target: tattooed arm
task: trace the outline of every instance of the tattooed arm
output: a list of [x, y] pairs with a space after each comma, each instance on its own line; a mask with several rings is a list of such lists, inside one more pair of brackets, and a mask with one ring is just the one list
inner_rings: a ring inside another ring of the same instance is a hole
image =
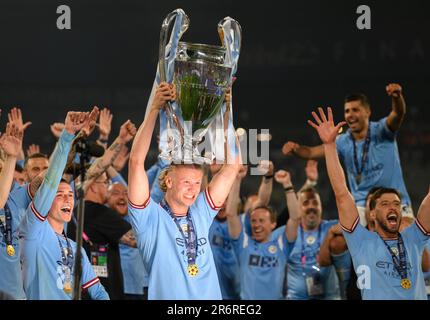
[[95, 160], [87, 172], [87, 178], [84, 185], [84, 192], [86, 192], [91, 184], [102, 174], [110, 167], [118, 155], [121, 151], [123, 146], [133, 138], [136, 133], [136, 129], [134, 124], [128, 119], [121, 127], [119, 135], [112, 144], [105, 152], [103, 156]]

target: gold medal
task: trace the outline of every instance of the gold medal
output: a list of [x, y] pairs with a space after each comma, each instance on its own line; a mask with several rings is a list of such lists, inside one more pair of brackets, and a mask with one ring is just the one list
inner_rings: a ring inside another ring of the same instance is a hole
[[412, 284], [410, 280], [406, 278], [401, 280], [401, 285], [403, 289], [410, 289]]
[[71, 282], [69, 281], [65, 281], [63, 287], [63, 289], [66, 294], [70, 294], [72, 291]]
[[194, 276], [196, 276], [198, 274], [199, 270], [196, 264], [189, 264], [187, 270], [189, 275], [193, 277]]
[[7, 245], [6, 251], [7, 249], [7, 254], [10, 256], [14, 256], [15, 254], [15, 250], [13, 246], [11, 245]]

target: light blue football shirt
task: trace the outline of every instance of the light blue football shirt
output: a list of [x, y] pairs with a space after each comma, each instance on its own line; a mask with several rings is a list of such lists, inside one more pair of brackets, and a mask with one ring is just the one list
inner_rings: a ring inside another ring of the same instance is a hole
[[[336, 140], [337, 151], [346, 169], [349, 187], [357, 205], [364, 207], [366, 195], [371, 188], [377, 186], [393, 188], [397, 189], [401, 194], [403, 204], [411, 205], [411, 202], [404, 183], [396, 138], [396, 133], [391, 132], [386, 123], [387, 119], [386, 117], [376, 122], [369, 122], [371, 137], [367, 162], [364, 167], [362, 174], [362, 181], [358, 186], [355, 179], [357, 172], [354, 162], [354, 144], [351, 137], [349, 128], [345, 134], [339, 135]], [[357, 158], [359, 166], [362, 166], [362, 152], [365, 139], [356, 142]]]
[[233, 240], [234, 248], [239, 260], [240, 272], [241, 300], [278, 300], [283, 298], [282, 293], [286, 261], [291, 251], [294, 246], [294, 242], [290, 243], [287, 239], [285, 233], [279, 234], [278, 238], [262, 243], [256, 241], [249, 236], [242, 227], [242, 231], [238, 239]]
[[[63, 247], [67, 247], [66, 239], [61, 235], [56, 234], [46, 219], [57, 191], [67, 159], [71, 144], [74, 136], [63, 130], [52, 156], [52, 160], [42, 183], [33, 200], [28, 208], [20, 226], [20, 235], [24, 238], [22, 255], [23, 263], [22, 268], [24, 287], [28, 299], [45, 300], [55, 300], [72, 299], [71, 295], [64, 292], [63, 287], [64, 279], [60, 241]], [[82, 250], [82, 265], [83, 271], [81, 283], [83, 290], [89, 290], [90, 296], [94, 299], [109, 299], [108, 295], [101, 284], [87, 258], [84, 250]], [[69, 240], [71, 247], [76, 257], [76, 244]], [[73, 281], [73, 269], [72, 276]]]
[[[123, 244], [119, 244], [120, 255], [121, 261], [121, 266], [123, 275], [124, 289], [124, 294], [144, 295], [143, 288], [148, 286], [148, 274], [144, 266], [143, 259], [138, 248], [134, 248]], [[124, 218], [127, 222], [131, 223], [130, 218], [127, 214]]]
[[[19, 226], [25, 214], [27, 208], [31, 200], [30, 194], [28, 188], [29, 184], [22, 186], [17, 185], [9, 195], [6, 203], [11, 213], [12, 246], [14, 247], [15, 253], [12, 257], [8, 255], [6, 249], [6, 240], [3, 233], [0, 231], [0, 269], [5, 276], [0, 276], [0, 290], [8, 294], [16, 299], [25, 299], [26, 297], [23, 289], [23, 285], [20, 259], [21, 249], [19, 238]], [[0, 218], [5, 222], [5, 214], [4, 209], [0, 209]], [[6, 227], [5, 223], [2, 224]]]
[[[318, 240], [318, 228], [311, 231], [305, 231], [299, 225], [297, 239], [288, 260], [287, 284], [288, 288], [287, 295], [287, 299], [296, 300], [321, 299], [331, 300], [336, 299], [340, 299], [339, 285], [334, 266], [320, 267], [321, 277], [324, 288], [324, 295], [320, 296], [309, 296], [307, 290], [306, 281], [306, 277], [312, 275], [313, 267], [317, 265], [317, 255], [319, 254], [320, 246], [324, 241], [330, 227], [338, 223], [338, 220], [321, 220], [321, 232]], [[306, 259], [304, 269], [302, 265], [302, 231], [304, 231], [303, 236], [305, 242], [304, 247], [304, 255]]]
[[[422, 256], [424, 248], [429, 238], [430, 234], [425, 231], [417, 220], [410, 226], [404, 229], [401, 233], [405, 247], [409, 280], [412, 282], [412, 287], [406, 290], [402, 288], [400, 283], [401, 278], [394, 266], [392, 257], [383, 241], [376, 232], [371, 232], [358, 223], [358, 217], [351, 232], [346, 231], [345, 227], [343, 232], [349, 249], [358, 278], [357, 283], [361, 285], [361, 291], [363, 300], [423, 300], [427, 299], [423, 274], [422, 269]], [[397, 240], [388, 240], [387, 243], [394, 252], [398, 252], [397, 247]]]
[[[190, 212], [197, 236], [197, 254], [196, 261], [199, 271], [196, 276], [190, 276], [187, 271], [188, 262], [184, 240], [174, 221], [168, 212], [150, 198], [142, 205], [133, 204], [129, 202], [129, 212], [131, 223], [137, 239], [138, 245], [144, 260], [144, 264], [149, 274], [148, 299], [188, 300], [192, 299], [203, 300], [213, 300], [222, 298], [215, 265], [209, 241], [209, 229], [219, 208], [215, 207], [207, 189], [199, 194], [195, 202], [190, 208]], [[187, 222], [184, 217], [180, 222], [181, 227]]]
[[227, 221], [221, 221], [214, 219], [209, 231], [209, 238], [212, 250], [220, 284], [223, 299], [240, 299], [240, 287], [239, 266], [237, 258], [233, 248], [232, 240], [229, 234]]

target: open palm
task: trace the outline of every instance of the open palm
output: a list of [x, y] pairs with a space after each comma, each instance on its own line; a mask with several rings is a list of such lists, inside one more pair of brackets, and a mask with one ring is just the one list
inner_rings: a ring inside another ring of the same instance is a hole
[[7, 155], [13, 157], [17, 157], [21, 151], [22, 145], [23, 132], [14, 124], [12, 123], [8, 123], [7, 126], [6, 131], [0, 138], [0, 146]]
[[317, 130], [319, 136], [323, 143], [326, 144], [332, 143], [335, 141], [341, 127], [347, 123], [344, 121], [340, 122], [335, 126], [334, 124], [332, 110], [329, 106], [327, 109], [327, 118], [322, 108], [318, 108], [319, 113], [320, 117], [316, 112], [312, 112], [312, 115], [316, 122], [315, 124], [312, 120], [308, 120], [308, 124], [312, 126], [313, 128]]

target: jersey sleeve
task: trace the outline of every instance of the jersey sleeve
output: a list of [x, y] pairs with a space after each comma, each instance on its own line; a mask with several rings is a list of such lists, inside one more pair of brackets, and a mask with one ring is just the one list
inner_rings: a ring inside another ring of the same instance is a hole
[[204, 214], [207, 218], [211, 222], [215, 216], [216, 216], [220, 208], [220, 207], [215, 206], [215, 205], [212, 199], [208, 188], [207, 187], [204, 191], [199, 194], [195, 203], [193, 206], [197, 207], [198, 210], [200, 215]]
[[94, 300], [109, 300], [109, 296], [102, 284], [101, 284], [99, 279], [96, 275], [88, 259], [88, 256], [82, 248], [82, 272], [81, 287], [83, 291], [88, 291], [90, 297]]
[[232, 239], [232, 242], [233, 250], [238, 260], [240, 264], [240, 260], [241, 262], [240, 256], [243, 250], [248, 246], [249, 242], [249, 237], [244, 230], [243, 226], [240, 234], [238, 238], [236, 239]]
[[143, 205], [133, 204], [129, 199], [128, 208], [128, 216], [137, 240], [137, 245], [141, 252], [145, 261], [152, 261], [154, 250], [157, 240], [159, 224], [159, 219], [161, 214], [166, 214], [160, 206], [159, 204], [155, 203], [153, 199], [150, 196], [147, 201]]
[[387, 122], [388, 117], [385, 117], [376, 122], [374, 126], [375, 130], [375, 135], [377, 136], [378, 140], [388, 140], [393, 141], [396, 137], [396, 132], [392, 132], [388, 127]]
[[353, 229], [347, 229], [341, 226], [343, 230], [343, 234], [347, 243], [348, 248], [350, 252], [351, 256], [355, 256], [363, 247], [363, 242], [368, 240], [372, 237], [372, 232], [363, 227], [359, 222], [359, 216], [357, 219], [352, 228]]
[[335, 142], [336, 142], [336, 146], [337, 152], [339, 156], [342, 161], [345, 159], [345, 154], [346, 140], [345, 140], [348, 136], [346, 135], [350, 135], [347, 133], [343, 133], [345, 134], [338, 135]]
[[425, 247], [429, 240], [430, 236], [430, 232], [425, 229], [421, 224], [417, 218], [415, 222], [408, 227], [404, 229], [401, 233], [403, 237], [411, 239], [411, 242], [415, 244], [419, 247], [420, 250]]

